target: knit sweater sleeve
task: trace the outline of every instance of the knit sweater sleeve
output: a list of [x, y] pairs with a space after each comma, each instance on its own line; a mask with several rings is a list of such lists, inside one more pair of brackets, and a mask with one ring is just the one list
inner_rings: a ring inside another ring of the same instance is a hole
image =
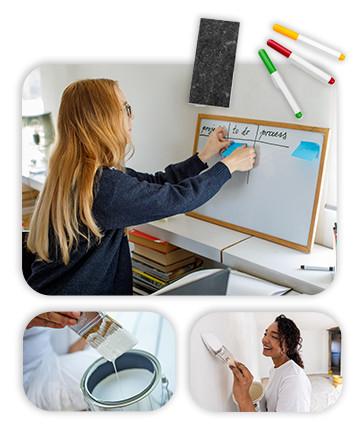
[[130, 168], [126, 168], [126, 173], [136, 178], [141, 181], [145, 180], [146, 181], [152, 183], [163, 184], [167, 182], [175, 184], [189, 177], [195, 176], [208, 167], [208, 165], [200, 160], [200, 159], [197, 153], [191, 157], [181, 162], [167, 166], [164, 171], [156, 172], [155, 174], [151, 174], [138, 172]]
[[153, 183], [138, 178], [118, 170], [110, 169], [103, 169], [93, 207], [93, 214], [98, 225], [104, 230], [126, 227], [141, 224], [190, 211], [200, 206], [212, 198], [231, 177], [230, 171], [224, 163], [218, 162], [208, 170], [198, 175], [190, 177], [175, 184], [167, 182], [163, 184]]

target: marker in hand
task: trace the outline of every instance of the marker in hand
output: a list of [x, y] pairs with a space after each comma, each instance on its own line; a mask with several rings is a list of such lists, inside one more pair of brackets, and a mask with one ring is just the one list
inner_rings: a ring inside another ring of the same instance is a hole
[[254, 147], [249, 147], [244, 144], [233, 142], [231, 142], [229, 146], [221, 152], [222, 161], [228, 168], [231, 173], [235, 171], [239, 171], [243, 172], [251, 170], [254, 166], [256, 155]]
[[238, 148], [246, 146], [247, 148], [247, 145], [239, 143], [232, 141], [226, 149], [221, 152], [221, 157], [224, 158], [228, 156], [235, 150]]
[[303, 115], [299, 106], [283, 79], [272, 62], [267, 53], [264, 49], [260, 49], [258, 52], [259, 55], [266, 68], [271, 76], [272, 80], [277, 88], [280, 90], [289, 104], [294, 114], [297, 119], [302, 119]]

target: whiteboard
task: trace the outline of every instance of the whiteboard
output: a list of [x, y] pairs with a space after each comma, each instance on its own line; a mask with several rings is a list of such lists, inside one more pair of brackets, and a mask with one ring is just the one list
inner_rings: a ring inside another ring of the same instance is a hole
[[[224, 116], [199, 114], [195, 136], [194, 153], [203, 148], [210, 133], [218, 126], [224, 126], [228, 132], [228, 138], [235, 142], [255, 147], [257, 156], [254, 168], [248, 172], [235, 172], [232, 177], [212, 199], [189, 215], [262, 238], [306, 252], [310, 252], [313, 243], [328, 140], [329, 129], [309, 126]], [[216, 157], [208, 165], [212, 166], [222, 158]]]

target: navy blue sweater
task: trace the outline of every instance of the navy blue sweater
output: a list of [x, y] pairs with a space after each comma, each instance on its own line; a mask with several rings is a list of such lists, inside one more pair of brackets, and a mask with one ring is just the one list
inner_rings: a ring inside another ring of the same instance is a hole
[[137, 172], [129, 168], [125, 172], [105, 167], [98, 173], [95, 190], [96, 191], [93, 206], [93, 216], [103, 235], [100, 243], [93, 239], [89, 243], [81, 238], [77, 247], [71, 252], [70, 261], [67, 265], [63, 265], [54, 238], [49, 237], [51, 263], [37, 260], [33, 263], [32, 272], [27, 283], [38, 292], [48, 295], [132, 295], [132, 272], [129, 245], [123, 230], [127, 227], [145, 223], [189, 211], [199, 207], [215, 195], [231, 176], [229, 170], [223, 163], [219, 162], [209, 169], [204, 171], [208, 166], [199, 159], [197, 154], [184, 161], [168, 166], [164, 172], [158, 172], [153, 175]]

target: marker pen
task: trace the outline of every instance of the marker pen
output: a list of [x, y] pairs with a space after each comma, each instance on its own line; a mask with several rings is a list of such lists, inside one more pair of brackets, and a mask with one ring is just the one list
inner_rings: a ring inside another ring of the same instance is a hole
[[302, 270], [320, 271], [335, 271], [335, 267], [333, 266], [325, 266], [327, 267], [319, 266], [315, 266], [301, 265], [300, 268]]
[[330, 75], [308, 61], [293, 52], [277, 42], [271, 39], [269, 39], [266, 44], [281, 54], [286, 57], [296, 66], [307, 73], [308, 73], [323, 82], [332, 85], [335, 83], [335, 78]]
[[303, 42], [313, 47], [323, 51], [328, 54], [336, 58], [342, 62], [345, 58], [345, 54], [342, 53], [336, 50], [318, 42], [312, 39], [297, 32], [287, 28], [278, 24], [273, 25], [273, 30], [289, 38]]
[[283, 79], [272, 62], [267, 53], [264, 49], [259, 49], [258, 53], [261, 59], [269, 73], [275, 85], [283, 94], [285, 98], [291, 107], [294, 114], [297, 119], [302, 119], [303, 115], [299, 106]]
[[232, 141], [229, 145], [225, 150], [221, 152], [221, 157], [224, 158], [230, 155], [235, 150], [238, 148], [246, 146], [247, 148], [247, 145], [245, 144], [243, 144]]

